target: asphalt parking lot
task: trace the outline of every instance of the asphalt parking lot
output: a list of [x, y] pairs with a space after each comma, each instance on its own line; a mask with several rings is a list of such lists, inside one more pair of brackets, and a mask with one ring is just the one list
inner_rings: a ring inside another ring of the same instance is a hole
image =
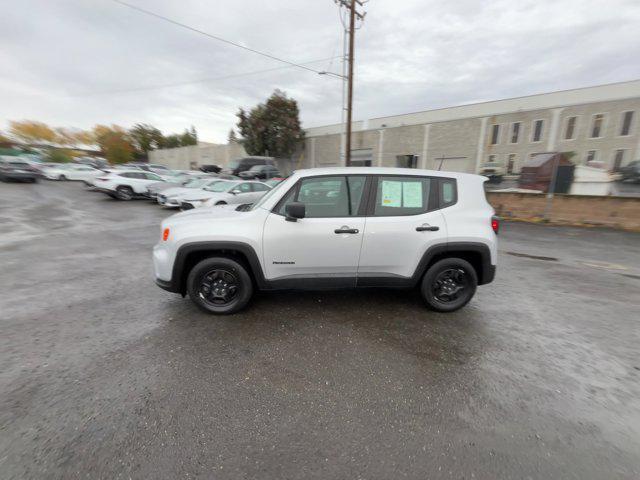
[[84, 190], [80, 184], [45, 182], [38, 184], [0, 184], [0, 426], [0, 469], [2, 478], [300, 478], [345, 479], [435, 478], [476, 479], [517, 478], [638, 479], [640, 468], [640, 235], [609, 230], [564, 228], [511, 223], [503, 225], [497, 281], [481, 288], [468, 307], [451, 315], [428, 312], [413, 292], [378, 291], [260, 294], [245, 312], [221, 319], [203, 314], [188, 300], [155, 287], [151, 274], [151, 248], [160, 235], [159, 221], [170, 213], [144, 201], [121, 202]]

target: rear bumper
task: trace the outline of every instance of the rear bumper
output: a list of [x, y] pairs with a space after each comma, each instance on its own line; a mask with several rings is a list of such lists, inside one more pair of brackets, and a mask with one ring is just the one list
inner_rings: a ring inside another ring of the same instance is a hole
[[479, 279], [479, 285], [482, 285], [490, 283], [494, 280], [496, 272], [496, 265], [489, 264], [483, 266], [483, 271], [482, 278]]

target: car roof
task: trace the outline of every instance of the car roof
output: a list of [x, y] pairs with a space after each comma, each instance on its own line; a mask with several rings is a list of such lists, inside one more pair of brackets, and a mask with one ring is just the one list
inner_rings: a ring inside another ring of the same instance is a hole
[[294, 176], [301, 177], [328, 175], [343, 175], [347, 174], [374, 175], [396, 175], [441, 177], [461, 179], [468, 178], [474, 178], [478, 179], [487, 177], [473, 174], [458, 172], [405, 168], [379, 167], [328, 167], [324, 168], [302, 169], [294, 172]]

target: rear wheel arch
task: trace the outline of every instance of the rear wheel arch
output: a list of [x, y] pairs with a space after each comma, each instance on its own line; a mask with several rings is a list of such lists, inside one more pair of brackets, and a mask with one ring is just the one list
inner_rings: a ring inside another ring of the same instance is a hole
[[493, 272], [494, 268], [491, 263], [491, 257], [489, 247], [485, 244], [477, 242], [454, 242], [456, 243], [440, 244], [430, 247], [423, 256], [413, 276], [413, 280], [414, 284], [418, 284], [422, 279], [429, 268], [437, 262], [446, 258], [459, 258], [468, 262], [474, 269], [478, 279], [478, 285], [486, 284], [493, 280]]

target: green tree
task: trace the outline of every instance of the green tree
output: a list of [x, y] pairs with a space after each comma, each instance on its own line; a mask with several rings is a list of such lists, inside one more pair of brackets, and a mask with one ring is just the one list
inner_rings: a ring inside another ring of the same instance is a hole
[[115, 164], [128, 162], [133, 160], [134, 154], [134, 147], [130, 138], [124, 128], [116, 125], [108, 126], [100, 125], [96, 125], [93, 130], [95, 141], [108, 161]]
[[161, 148], [164, 144], [164, 138], [162, 133], [159, 129], [148, 124], [141, 124], [139, 123], [129, 130], [129, 136], [136, 150], [141, 153], [147, 153], [151, 150]]
[[181, 139], [180, 135], [176, 134], [171, 134], [164, 137], [163, 144], [162, 148], [173, 148], [180, 147], [181, 145]]
[[239, 120], [237, 124], [241, 137], [241, 142], [249, 155], [268, 155], [276, 157], [289, 157], [294, 151], [297, 143], [304, 139], [304, 135], [299, 118], [299, 109], [296, 101], [287, 97], [286, 93], [276, 89], [264, 104], [259, 104], [248, 112], [240, 108], [237, 115]]
[[229, 131], [227, 142], [228, 140], [228, 143], [234, 143], [238, 141], [238, 139], [235, 132], [233, 128]]
[[64, 149], [50, 148], [47, 154], [47, 161], [55, 163], [67, 163], [72, 161], [72, 157], [68, 151]]
[[184, 146], [197, 145], [198, 141], [197, 137], [197, 133], [194, 126], [189, 129], [185, 129], [184, 133], [180, 137], [180, 146]]

